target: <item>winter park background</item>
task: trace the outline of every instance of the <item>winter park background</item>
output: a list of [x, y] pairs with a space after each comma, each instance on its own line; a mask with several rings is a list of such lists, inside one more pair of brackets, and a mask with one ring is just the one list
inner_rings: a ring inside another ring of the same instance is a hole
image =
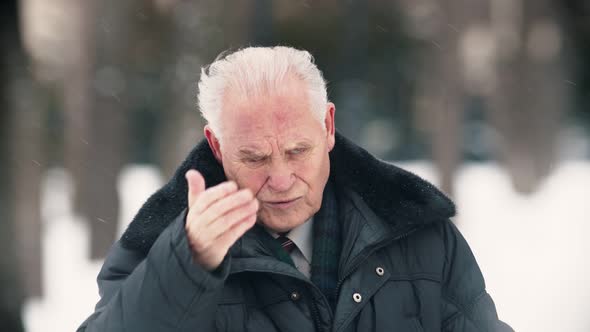
[[[507, 322], [517, 331], [529, 332], [556, 331], [586, 332], [590, 330], [587, 314], [590, 310], [590, 261], [585, 257], [590, 251], [590, 242], [586, 239], [590, 231], [590, 207], [587, 203], [590, 185], [590, 162], [571, 161], [562, 164], [534, 196], [524, 197], [514, 192], [504, 171], [495, 164], [466, 165], [460, 171], [456, 181], [459, 216], [455, 219], [474, 252], [486, 279], [487, 286], [496, 303], [500, 317]], [[43, 282], [47, 289], [45, 298], [27, 301], [23, 311], [27, 331], [35, 332], [54, 331], [73, 331], [92, 312], [98, 297], [95, 279], [103, 261], [88, 259], [89, 230], [71, 211], [71, 180], [62, 169], [53, 169], [44, 176], [42, 196], [42, 214], [45, 230], [42, 238], [45, 266]], [[129, 166], [119, 176], [118, 191], [122, 206], [120, 220], [129, 221], [147, 197], [162, 184], [163, 178], [155, 168], [143, 166]], [[436, 175], [429, 163], [407, 163], [402, 166], [436, 183]], [[563, 208], [568, 207], [568, 220], [563, 219]], [[118, 227], [118, 235], [123, 232], [125, 225], [123, 221]]]
[[336, 104], [336, 126], [339, 131], [380, 158], [414, 172], [436, 184], [454, 199], [459, 210], [455, 221], [473, 249], [501, 318], [519, 332], [590, 332], [590, 203], [590, 2], [583, 0], [393, 0], [389, 1], [219, 0], [87, 0], [8, 0], [0, 6], [0, 251], [0, 332], [73, 331], [92, 312], [99, 295], [95, 279], [110, 245], [118, 238], [146, 198], [168, 180], [177, 165], [201, 138], [203, 122], [196, 109], [196, 87], [201, 67], [212, 61], [221, 51], [251, 45], [289, 45], [310, 50], [327, 79], [330, 99]]

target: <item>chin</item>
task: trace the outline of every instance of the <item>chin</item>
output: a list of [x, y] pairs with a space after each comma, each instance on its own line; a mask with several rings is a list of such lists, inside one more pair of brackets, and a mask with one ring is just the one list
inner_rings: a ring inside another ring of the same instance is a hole
[[302, 224], [310, 218], [305, 214], [293, 212], [286, 215], [275, 215], [271, 213], [262, 213], [260, 216], [260, 223], [267, 228], [277, 233], [289, 231], [294, 228]]

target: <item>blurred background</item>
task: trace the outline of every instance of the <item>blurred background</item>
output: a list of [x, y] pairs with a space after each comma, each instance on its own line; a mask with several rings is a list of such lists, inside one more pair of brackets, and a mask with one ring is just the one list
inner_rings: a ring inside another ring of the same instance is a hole
[[457, 201], [459, 214], [454, 220], [472, 246], [501, 317], [517, 331], [590, 331], [590, 245], [586, 239], [590, 231], [590, 2], [586, 0], [246, 0], [234, 1], [126, 0], [3, 0], [0, 5], [0, 331], [73, 331], [92, 311], [98, 297], [95, 277], [111, 244], [116, 240], [146, 198], [169, 179], [176, 166], [202, 137], [203, 122], [195, 105], [200, 68], [213, 60], [221, 51], [253, 45], [287, 45], [310, 50], [329, 83], [329, 97], [336, 105], [336, 126], [342, 133], [382, 159], [398, 164], [435, 183]]

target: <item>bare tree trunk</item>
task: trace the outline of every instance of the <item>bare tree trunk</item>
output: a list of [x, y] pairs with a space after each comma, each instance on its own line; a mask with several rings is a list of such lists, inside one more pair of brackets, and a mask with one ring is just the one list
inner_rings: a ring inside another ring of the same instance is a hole
[[[442, 190], [451, 195], [455, 192], [453, 186], [455, 174], [462, 160], [463, 134], [463, 122], [466, 99], [470, 93], [467, 88], [465, 55], [462, 48], [466, 38], [476, 30], [486, 29], [489, 25], [489, 5], [488, 1], [465, 2], [457, 0], [446, 0], [442, 1], [430, 1], [429, 17], [418, 15], [419, 21], [414, 23], [418, 30], [422, 30], [423, 38], [427, 44], [422, 70], [418, 86], [417, 125], [430, 134], [431, 150], [433, 159], [439, 171], [440, 186]], [[406, 6], [412, 8], [414, 2], [408, 2]]]
[[42, 296], [41, 275], [41, 227], [40, 204], [40, 186], [42, 170], [45, 163], [41, 148], [42, 106], [39, 101], [41, 97], [41, 91], [39, 86], [31, 75], [28, 58], [23, 49], [20, 34], [17, 29], [17, 43], [5, 49], [13, 50], [8, 54], [12, 61], [9, 76], [13, 77], [8, 89], [10, 93], [9, 102], [9, 107], [12, 111], [10, 132], [12, 146], [10, 155], [14, 158], [10, 162], [13, 172], [14, 186], [12, 191], [14, 199], [13, 206], [14, 214], [16, 249], [21, 265], [21, 278], [27, 296]]
[[[219, 53], [228, 47], [234, 49], [248, 46], [250, 41], [251, 21], [254, 16], [253, 9], [253, 0], [230, 2], [232, 10], [228, 12], [224, 10], [224, 2], [208, 0], [197, 2], [178, 2], [171, 11], [168, 23], [167, 46], [173, 56], [168, 58], [168, 72], [172, 72], [165, 102], [165, 111], [162, 119], [157, 141], [158, 149], [158, 162], [163, 172], [165, 178], [169, 177], [194, 145], [203, 138], [203, 128], [205, 121], [200, 117], [197, 106], [197, 82], [200, 76], [200, 67], [211, 62]], [[198, 17], [197, 24], [187, 24], [185, 17]]]
[[132, 61], [136, 61], [134, 50], [130, 48], [133, 17], [137, 12], [137, 1], [128, 1], [123, 3], [115, 1], [102, 1], [87, 5], [86, 14], [92, 8], [100, 14], [101, 21], [89, 21], [87, 33], [94, 42], [87, 46], [92, 52], [90, 68], [94, 75], [90, 82], [95, 84], [90, 94], [91, 106], [89, 113], [92, 125], [89, 129], [90, 142], [88, 146], [89, 176], [82, 179], [85, 217], [87, 216], [92, 235], [90, 253], [92, 259], [104, 258], [116, 238], [119, 213], [119, 197], [117, 189], [117, 181], [121, 169], [127, 160], [129, 148], [129, 135], [128, 122], [130, 111], [129, 84], [127, 70]]
[[[162, 102], [165, 112], [158, 111], [161, 115], [156, 142], [157, 154], [155, 158], [165, 178], [169, 178], [193, 146], [203, 137], [202, 130], [204, 123], [199, 114], [197, 107], [197, 81], [200, 75], [200, 69], [205, 58], [211, 57], [215, 48], [214, 44], [206, 51], [202, 49], [202, 41], [197, 38], [202, 38], [204, 34], [196, 34], [197, 30], [206, 31], [204, 15], [215, 15], [206, 9], [211, 6], [210, 0], [197, 3], [181, 2], [175, 5], [170, 17], [160, 19], [166, 33], [162, 47], [171, 51], [164, 56], [163, 71], [170, 73]], [[199, 22], [194, 25], [190, 25], [179, 15], [180, 11], [199, 18]], [[191, 41], [186, 40], [186, 35], [193, 35], [195, 40]]]
[[119, 197], [117, 189], [117, 179], [125, 159], [124, 153], [127, 149], [128, 138], [126, 128], [127, 116], [121, 106], [105, 97], [98, 97], [92, 114], [93, 118], [92, 135], [92, 152], [89, 157], [91, 173], [88, 178], [83, 179], [85, 204], [85, 210], [91, 230], [91, 246], [90, 251], [91, 259], [97, 259], [104, 258], [116, 237], [119, 209]]
[[94, 43], [90, 35], [91, 20], [86, 20], [86, 14], [82, 3], [70, 1], [67, 5], [71, 8], [73, 22], [80, 22], [79, 26], [74, 23], [74, 27], [79, 33], [75, 41], [69, 46], [73, 48], [71, 64], [65, 68], [63, 92], [64, 108], [64, 163], [67, 170], [71, 173], [76, 192], [74, 206], [75, 211], [83, 215], [83, 195], [81, 195], [82, 179], [90, 174], [88, 162], [91, 121], [92, 72], [93, 52]]
[[12, 207], [15, 199], [12, 195], [12, 189], [15, 185], [12, 176], [13, 167], [10, 155], [11, 129], [11, 122], [6, 95], [8, 81], [4, 63], [0, 67], [0, 181], [3, 185], [0, 190], [0, 249], [4, 254], [0, 256], [0, 290], [0, 331], [24, 331], [21, 319], [21, 308], [24, 298], [24, 292], [20, 280], [21, 270], [18, 259], [19, 254], [16, 250], [14, 212]]
[[40, 112], [34, 103], [18, 103], [20, 93], [26, 99], [35, 99], [34, 90], [26, 90], [33, 86], [30, 76], [26, 69], [27, 61], [23, 50], [19, 26], [17, 0], [2, 2], [1, 11], [0, 47], [3, 51], [0, 57], [0, 180], [2, 184], [0, 191], [0, 269], [0, 330], [11, 332], [24, 331], [21, 319], [21, 308], [25, 295], [41, 295], [40, 239], [39, 194], [39, 180], [41, 169], [32, 159], [39, 157]]
[[[69, 4], [79, 31], [75, 42], [71, 45], [77, 51], [72, 53], [74, 57], [71, 65], [67, 67], [64, 84], [65, 138], [65, 166], [72, 174], [76, 190], [74, 207], [77, 213], [84, 217], [89, 224], [91, 232], [90, 254], [92, 259], [103, 258], [115, 239], [118, 211], [118, 197], [116, 189], [116, 179], [120, 165], [119, 160], [124, 144], [121, 139], [121, 119], [120, 108], [114, 107], [119, 99], [117, 95], [102, 96], [97, 94], [97, 89], [104, 94], [109, 93], [109, 72], [103, 73], [102, 81], [96, 75], [97, 28], [98, 23], [95, 19], [98, 5], [95, 1], [75, 2]], [[102, 27], [108, 31], [110, 26]]]
[[501, 152], [501, 158], [508, 167], [513, 184], [518, 192], [531, 193], [537, 188], [540, 182], [549, 172], [555, 157], [555, 143], [560, 117], [565, 107], [564, 98], [567, 87], [564, 78], [563, 49], [563, 34], [557, 19], [556, 8], [550, 0], [521, 0], [517, 1], [493, 0], [493, 22], [496, 32], [498, 49], [497, 58], [497, 82], [496, 89], [491, 101], [491, 118], [503, 137]]
[[82, 192], [84, 178], [89, 176], [90, 172], [88, 158], [89, 152], [92, 102], [92, 88], [94, 51], [94, 40], [92, 32], [93, 21], [89, 6], [91, 2], [68, 1], [67, 5], [71, 10], [72, 19], [74, 23], [73, 28], [77, 30], [78, 34], [70, 46], [73, 50], [71, 64], [65, 68], [63, 93], [64, 107], [64, 164], [72, 176], [76, 192], [74, 206], [76, 212], [84, 216], [84, 196]]
[[[432, 157], [439, 171], [440, 186], [442, 190], [449, 194], [453, 194], [453, 177], [460, 160], [461, 115], [463, 108], [462, 98], [463, 94], [461, 73], [458, 61], [458, 51], [459, 29], [464, 28], [465, 22], [461, 21], [462, 16], [455, 12], [457, 6], [454, 0], [446, 0], [441, 2], [431, 2], [432, 9], [429, 18], [415, 18], [419, 20], [427, 20], [431, 22], [436, 22], [433, 27], [424, 31], [422, 37], [426, 43], [422, 63], [423, 67], [418, 82], [417, 117], [418, 127], [426, 131], [430, 137]], [[408, 1], [407, 7], [412, 8], [413, 3]], [[419, 26], [424, 23], [418, 21], [413, 24]]]
[[28, 97], [26, 104], [18, 101], [13, 105], [12, 132], [12, 159], [13, 174], [15, 181], [13, 189], [15, 214], [14, 216], [17, 245], [16, 251], [19, 255], [22, 267], [22, 279], [28, 296], [42, 296], [41, 273], [41, 226], [40, 203], [40, 189], [41, 177], [45, 163], [45, 159], [42, 153], [41, 118], [43, 105], [39, 103], [40, 93], [40, 87], [34, 82], [32, 77], [25, 78], [19, 74], [19, 85], [13, 87], [16, 94], [21, 101]]
[[[0, 68], [0, 181], [1, 185], [0, 190], [0, 251], [3, 253], [0, 257], [0, 303], [0, 331], [24, 331], [21, 319], [21, 308], [24, 298], [23, 284], [21, 280], [22, 270], [19, 260], [21, 254], [17, 251], [16, 230], [16, 224], [14, 204], [16, 200], [13, 193], [16, 183], [14, 176], [15, 169], [14, 164], [15, 158], [11, 155], [13, 146], [12, 128], [14, 112], [8, 96], [13, 77], [7, 71], [7, 53], [2, 53]], [[1, 49], [8, 49], [15, 45], [6, 45], [4, 37]], [[2, 28], [8, 20], [3, 21]], [[1, 33], [7, 33], [4, 28]], [[7, 13], [3, 9], [2, 13]]]
[[[464, 106], [462, 102], [464, 96], [462, 86], [461, 74], [458, 61], [458, 39], [457, 34], [448, 26], [440, 29], [431, 53], [434, 58], [432, 63], [434, 67], [427, 75], [432, 77], [424, 78], [425, 91], [430, 94], [432, 103], [428, 111], [428, 119], [431, 132], [431, 149], [432, 157], [439, 171], [441, 189], [450, 195], [454, 193], [453, 181], [456, 170], [461, 160], [461, 143], [462, 127], [461, 123]], [[456, 22], [452, 19], [454, 14], [452, 6], [445, 8], [441, 12], [443, 22]]]

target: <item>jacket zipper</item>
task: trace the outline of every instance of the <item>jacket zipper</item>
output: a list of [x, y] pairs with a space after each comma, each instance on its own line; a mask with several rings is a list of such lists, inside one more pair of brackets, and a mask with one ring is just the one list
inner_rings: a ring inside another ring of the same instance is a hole
[[[363, 259], [357, 259], [355, 262], [338, 281], [335, 291], [336, 299], [338, 298], [339, 291], [342, 284], [365, 260], [364, 259], [372, 254], [376, 251], [386, 246], [391, 243], [406, 237], [421, 228], [419, 227], [415, 227], [393, 238], [381, 242], [373, 246], [365, 253], [356, 257], [363, 257]], [[333, 324], [334, 317], [334, 313], [328, 302], [326, 297], [311, 281], [292, 274], [277, 272], [271, 272], [271, 273], [294, 278], [302, 281], [307, 284], [312, 288], [315, 289], [320, 296], [323, 302], [328, 305], [326, 306], [330, 315], [330, 320]], [[312, 301], [311, 306], [311, 310], [316, 330], [320, 332], [319, 317], [318, 319], [319, 314], [317, 310], [317, 304]], [[250, 270], [244, 270], [237, 273], [247, 272]], [[261, 272], [257, 271], [251, 270], [251, 272]]]
[[[317, 303], [316, 305], [315, 301], [308, 301], [308, 304], [309, 302], [311, 308], [312, 314], [314, 320], [314, 324], [316, 329], [316, 331], [320, 332], [321, 331], [320, 327], [319, 318], [319, 314], [317, 308]], [[333, 309], [329, 308], [330, 312]], [[334, 315], [332, 314], [331, 314], [332, 316]]]
[[[290, 277], [302, 281], [307, 284], [311, 288], [315, 289], [319, 295], [326, 306], [330, 315], [330, 321], [333, 321], [334, 317], [334, 312], [333, 312], [325, 295], [321, 292], [317, 286], [307, 279], [301, 278], [296, 275], [286, 273], [271, 271], [267, 271], [270, 273]], [[317, 310], [317, 304], [313, 301], [307, 303], [310, 303], [311, 311], [314, 320], [314, 324], [317, 331], [321, 331], [320, 327], [319, 318], [319, 314]], [[246, 270], [248, 269], [235, 273], [234, 274], [246, 272], [261, 272], [254, 270]]]

